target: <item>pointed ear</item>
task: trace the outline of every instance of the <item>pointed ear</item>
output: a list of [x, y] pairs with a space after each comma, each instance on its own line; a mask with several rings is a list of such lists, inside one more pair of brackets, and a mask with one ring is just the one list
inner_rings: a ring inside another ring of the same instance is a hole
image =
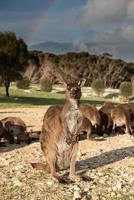
[[84, 86], [84, 85], [86, 81], [86, 79], [81, 79], [78, 83], [79, 86]]

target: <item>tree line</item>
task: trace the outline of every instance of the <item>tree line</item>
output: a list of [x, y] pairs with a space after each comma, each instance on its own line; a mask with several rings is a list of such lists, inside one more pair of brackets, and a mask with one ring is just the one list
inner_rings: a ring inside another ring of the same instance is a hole
[[[37, 51], [28, 51], [27, 45], [22, 38], [17, 37], [15, 33], [11, 32], [0, 32], [0, 75], [6, 91], [6, 96], [9, 96], [9, 91], [10, 83], [19, 79], [21, 79], [24, 73], [29, 66], [29, 62], [36, 67], [36, 71], [38, 72], [38, 76], [36, 76], [36, 81], [39, 82], [42, 77], [46, 73], [50, 72], [51, 78], [53, 83], [59, 83], [58, 77], [56, 73], [57, 69], [61, 69], [67, 74], [71, 75], [74, 78], [78, 79], [82, 78], [86, 78], [86, 85], [91, 87], [92, 82], [97, 79], [103, 79], [105, 87], [118, 88], [121, 82], [126, 81], [130, 81], [134, 75], [134, 63], [128, 63], [122, 60], [118, 59], [112, 59], [112, 55], [105, 53], [101, 55], [92, 55], [87, 52], [79, 52], [81, 53], [70, 52], [63, 55], [56, 55], [49, 53], [45, 53]], [[36, 74], [35, 71], [33, 76]]]

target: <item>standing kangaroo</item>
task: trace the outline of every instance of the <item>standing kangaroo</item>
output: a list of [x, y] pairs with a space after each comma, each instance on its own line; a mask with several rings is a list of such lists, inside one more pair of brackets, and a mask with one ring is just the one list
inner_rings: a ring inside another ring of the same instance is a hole
[[84, 118], [79, 108], [80, 107], [81, 87], [81, 82], [71, 81], [66, 81], [65, 86], [66, 84], [66, 98], [65, 102], [63, 106], [57, 105], [49, 107], [46, 113], [45, 114], [43, 121], [42, 131], [40, 137], [40, 141], [42, 150], [45, 156], [47, 164], [45, 165], [37, 163], [32, 163], [32, 167], [43, 170], [48, 172], [51, 173], [52, 177], [60, 182], [63, 180], [58, 174], [57, 172], [58, 170], [67, 169], [70, 165], [70, 168], [69, 177], [74, 180], [80, 180], [80, 176], [75, 172], [75, 164], [79, 146], [77, 137], [81, 129], [83, 131], [82, 125], [84, 125], [87, 129], [87, 124], [91, 125], [91, 122], [87, 119]]

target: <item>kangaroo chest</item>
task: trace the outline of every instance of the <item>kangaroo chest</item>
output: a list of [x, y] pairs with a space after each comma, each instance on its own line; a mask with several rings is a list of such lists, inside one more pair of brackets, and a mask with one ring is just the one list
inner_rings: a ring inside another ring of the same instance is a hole
[[76, 109], [77, 110], [72, 110], [67, 112], [65, 116], [65, 122], [70, 132], [72, 133], [76, 130], [81, 126], [83, 117], [82, 116], [82, 112], [81, 114], [80, 110]]

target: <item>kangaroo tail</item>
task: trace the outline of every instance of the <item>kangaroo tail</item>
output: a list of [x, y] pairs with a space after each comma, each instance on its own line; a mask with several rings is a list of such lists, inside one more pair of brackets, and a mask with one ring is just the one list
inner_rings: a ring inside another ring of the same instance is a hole
[[48, 173], [50, 173], [50, 168], [48, 164], [36, 163], [31, 163], [32, 167], [38, 170], [40, 170], [44, 171]]

